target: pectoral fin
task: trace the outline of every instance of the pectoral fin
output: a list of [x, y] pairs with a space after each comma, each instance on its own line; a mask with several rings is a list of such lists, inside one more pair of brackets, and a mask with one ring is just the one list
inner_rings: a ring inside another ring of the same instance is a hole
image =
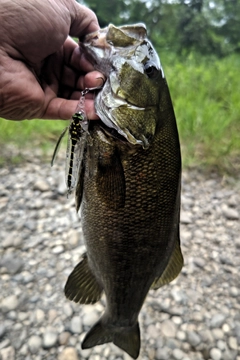
[[181, 270], [184, 262], [180, 247], [180, 243], [178, 239], [175, 243], [175, 246], [172, 254], [166, 267], [164, 271], [160, 277], [156, 278], [151, 287], [151, 289], [155, 290], [164, 285], [169, 283], [175, 279], [177, 277]]
[[115, 152], [111, 157], [108, 162], [99, 162], [98, 166], [97, 181], [97, 185], [99, 194], [104, 202], [110, 207], [116, 209], [124, 207], [125, 201], [125, 178], [123, 169], [119, 155]]
[[64, 289], [65, 295], [68, 299], [78, 303], [85, 304], [91, 304], [95, 303], [100, 299], [102, 291], [102, 287], [98, 283], [89, 266], [87, 256], [85, 253], [82, 260], [74, 269], [68, 278], [67, 282]]

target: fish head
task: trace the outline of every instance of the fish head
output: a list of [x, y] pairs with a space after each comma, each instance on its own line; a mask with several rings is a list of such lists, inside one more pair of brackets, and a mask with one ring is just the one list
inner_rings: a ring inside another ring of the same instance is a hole
[[103, 73], [106, 77], [106, 81], [102, 89], [97, 95], [95, 101], [96, 112], [104, 124], [110, 129], [114, 129], [131, 144], [148, 148], [154, 136], [159, 118], [159, 103], [161, 88], [161, 83], [164, 79], [164, 75], [159, 58], [153, 46], [147, 37], [147, 32], [144, 24], [140, 24], [117, 27], [111, 24], [106, 28], [98, 31], [87, 36], [84, 42], [84, 50], [90, 60], [94, 65], [96, 69]]

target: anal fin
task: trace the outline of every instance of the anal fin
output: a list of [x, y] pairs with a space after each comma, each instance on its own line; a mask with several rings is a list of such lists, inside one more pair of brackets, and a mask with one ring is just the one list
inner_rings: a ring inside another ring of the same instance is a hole
[[78, 303], [85, 304], [91, 304], [95, 303], [100, 299], [102, 292], [102, 288], [97, 281], [90, 268], [89, 267], [87, 256], [88, 255], [84, 254], [82, 259], [78, 265], [77, 265], [69, 276], [64, 289], [65, 295], [68, 299]]
[[175, 279], [179, 274], [183, 266], [184, 260], [181, 252], [180, 243], [179, 239], [175, 242], [175, 246], [172, 254], [164, 271], [161, 275], [161, 276], [156, 278], [153, 283], [151, 287], [151, 289], [155, 290], [164, 285], [169, 283]]

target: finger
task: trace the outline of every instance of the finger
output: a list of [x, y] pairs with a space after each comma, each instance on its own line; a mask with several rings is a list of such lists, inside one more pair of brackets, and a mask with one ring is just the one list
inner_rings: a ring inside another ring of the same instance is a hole
[[[60, 98], [53, 98], [49, 103], [47, 107], [46, 111], [43, 117], [45, 119], [55, 119], [66, 120], [71, 119], [72, 115], [75, 113], [79, 100], [68, 100]], [[89, 120], [94, 120], [99, 119], [95, 111], [94, 105], [94, 101], [91, 99], [85, 99], [85, 111], [86, 115]]]
[[[81, 91], [85, 89], [86, 88], [90, 88], [101, 87], [103, 84], [105, 79], [104, 78], [102, 74], [96, 71], [94, 71], [84, 76], [77, 77], [77, 75], [75, 71], [67, 67], [64, 67], [61, 82], [59, 85], [58, 95], [66, 99], [79, 99], [81, 95]], [[90, 95], [90, 92], [89, 94], [86, 95]]]
[[91, 71], [84, 76], [80, 76], [77, 82], [76, 87], [78, 89], [82, 89], [96, 87], [103, 86], [103, 85], [105, 81], [105, 76], [101, 73], [98, 71]]
[[75, 12], [72, 17], [72, 21], [70, 31], [70, 35], [73, 36], [81, 37], [89, 33], [99, 30], [99, 26], [97, 18], [95, 14], [95, 13], [85, 6], [78, 4], [80, 3], [74, 2], [74, 12]]
[[78, 70], [86, 73], [94, 70], [94, 67], [85, 56], [78, 46], [74, 49], [70, 62], [71, 66], [77, 69]]

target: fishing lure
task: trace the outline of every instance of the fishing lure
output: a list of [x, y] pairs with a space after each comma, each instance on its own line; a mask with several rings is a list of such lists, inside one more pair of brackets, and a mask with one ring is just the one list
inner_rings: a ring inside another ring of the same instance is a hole
[[76, 111], [73, 115], [69, 126], [64, 129], [58, 140], [52, 157], [51, 166], [53, 166], [54, 162], [62, 140], [68, 129], [68, 139], [66, 155], [66, 166], [65, 173], [67, 189], [67, 195], [71, 194], [74, 189], [75, 189], [78, 178], [79, 172], [81, 165], [88, 136], [89, 136], [88, 129], [90, 120], [88, 120], [85, 111], [85, 95], [90, 91], [97, 90], [102, 87], [96, 87], [94, 88], [87, 88], [83, 90], [77, 106]]

